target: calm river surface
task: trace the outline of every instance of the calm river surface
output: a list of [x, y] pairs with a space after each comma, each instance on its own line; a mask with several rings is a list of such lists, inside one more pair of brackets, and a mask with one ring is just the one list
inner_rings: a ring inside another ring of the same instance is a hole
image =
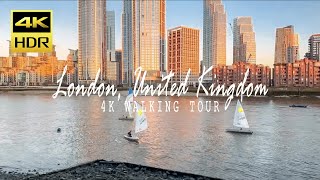
[[[198, 99], [194, 96], [186, 97], [140, 97], [136, 100], [153, 101], [172, 101], [179, 100], [179, 113], [172, 112], [152, 113], [147, 113], [149, 129], [141, 134], [139, 144], [126, 141], [123, 136], [131, 126], [131, 122], [117, 120], [120, 116], [124, 115], [124, 97], [118, 102], [116, 97], [108, 97], [100, 98], [96, 96], [86, 97], [64, 97], [60, 96], [56, 99], [52, 99], [51, 94], [45, 95], [30, 95], [8, 94], [2, 93], [0, 97], [0, 169], [13, 169], [17, 171], [37, 170], [41, 172], [56, 170], [99, 159], [122, 161], [146, 165], [228, 179], [313, 179], [320, 178], [320, 98], [270, 98], [266, 97], [252, 98], [244, 98], [243, 107], [254, 135], [226, 134], [225, 129], [231, 126], [236, 102], [236, 98], [232, 101], [228, 110], [224, 111], [225, 98], [209, 97], [202, 97]], [[189, 101], [210, 101], [218, 100], [220, 112], [190, 112]], [[115, 113], [103, 112], [100, 107], [103, 100], [115, 100], [114, 107]], [[308, 108], [289, 108], [289, 104], [309, 104]], [[57, 133], [58, 127], [62, 129], [61, 133]], [[155, 110], [159, 109], [155, 105]]]

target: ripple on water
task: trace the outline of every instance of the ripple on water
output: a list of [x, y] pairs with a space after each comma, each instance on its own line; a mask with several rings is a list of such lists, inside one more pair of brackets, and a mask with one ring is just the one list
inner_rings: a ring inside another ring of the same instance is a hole
[[[75, 97], [70, 98], [62, 97], [52, 100], [50, 96], [42, 95], [26, 95], [0, 94], [0, 113], [6, 115], [0, 116], [0, 168], [26, 171], [30, 169], [45, 172], [64, 168], [89, 161], [101, 159], [130, 162], [217, 177], [228, 179], [288, 179], [293, 178], [310, 179], [320, 177], [319, 165], [320, 159], [319, 154], [320, 130], [319, 125], [320, 101], [314, 98], [245, 98], [242, 104], [251, 127], [254, 131], [253, 135], [241, 135], [226, 133], [225, 129], [231, 126], [236, 101], [232, 101], [227, 111], [222, 110], [226, 98], [216, 98], [221, 106], [219, 113], [189, 112], [189, 100], [216, 100], [212, 98], [201, 97], [198, 99], [192, 96], [179, 98], [180, 113], [147, 113], [149, 127], [147, 131], [141, 134], [141, 140], [139, 144], [127, 142], [123, 137], [132, 126], [132, 122], [121, 121], [117, 119], [124, 114], [122, 105], [124, 98], [114, 104], [115, 113], [103, 113], [100, 108], [103, 99], [112, 101], [113, 97], [100, 98], [93, 96], [89, 98]], [[167, 100], [176, 101], [177, 97], [143, 97], [144, 101], [155, 100]], [[309, 107], [305, 109], [288, 108], [290, 104], [303, 104], [307, 102]], [[57, 127], [61, 127], [61, 133], [57, 133]]]

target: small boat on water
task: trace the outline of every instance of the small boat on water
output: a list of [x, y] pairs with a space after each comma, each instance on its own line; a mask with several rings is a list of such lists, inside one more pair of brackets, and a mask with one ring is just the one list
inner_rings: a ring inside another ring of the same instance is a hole
[[244, 111], [241, 104], [239, 100], [238, 99], [235, 112], [233, 124], [233, 127], [231, 128], [226, 129], [226, 132], [235, 133], [251, 134], [254, 132], [249, 129], [249, 127], [248, 122], [245, 115]]
[[292, 104], [294, 105], [290, 105], [289, 107], [300, 108], [307, 108], [307, 105], [298, 105]]
[[130, 141], [138, 142], [139, 140], [140, 139], [136, 136], [137, 137], [131, 137], [127, 135], [124, 135], [124, 138]]
[[117, 119], [120, 120], [127, 120], [131, 121], [135, 119], [132, 116], [132, 111], [133, 107], [132, 109], [133, 103], [133, 90], [130, 88], [128, 92], [128, 96], [126, 98], [125, 105], [128, 106], [128, 116], [124, 116]]
[[226, 132], [236, 133], [249, 134], [254, 134], [252, 133], [254, 132], [249, 129], [245, 129], [239, 128], [241, 129], [232, 128], [228, 128], [230, 129], [226, 129]]
[[131, 121], [135, 119], [133, 117], [129, 117], [125, 116], [127, 117], [121, 117], [117, 119], [120, 120], [128, 120]]
[[148, 127], [147, 119], [144, 113], [141, 105], [137, 103], [136, 102], [137, 109], [135, 113], [135, 115], [133, 125], [134, 126], [133, 130], [130, 130], [127, 135], [123, 135], [125, 136], [123, 137], [129, 141], [133, 141], [138, 142], [139, 140], [138, 133], [139, 133], [147, 129]]

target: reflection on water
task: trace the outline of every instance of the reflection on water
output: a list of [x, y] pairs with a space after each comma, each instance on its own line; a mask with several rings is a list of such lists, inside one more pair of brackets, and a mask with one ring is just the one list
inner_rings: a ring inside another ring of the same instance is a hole
[[[171, 107], [171, 112], [153, 113], [147, 113], [149, 127], [147, 131], [142, 134], [140, 144], [130, 143], [122, 138], [131, 126], [131, 122], [117, 120], [124, 114], [123, 97], [119, 103], [115, 97], [98, 98], [97, 96], [87, 97], [59, 97], [53, 101], [50, 95], [25, 95], [1, 94], [0, 99], [0, 168], [16, 168], [22, 171], [34, 169], [44, 172], [65, 168], [89, 161], [100, 159], [123, 161], [223, 178], [230, 179], [238, 178], [243, 179], [259, 178], [268, 179], [279, 178], [283, 179], [294, 178], [313, 178], [320, 177], [319, 167], [320, 163], [319, 151], [320, 133], [320, 99], [308, 98], [245, 98], [242, 104], [254, 135], [229, 134], [225, 132], [225, 128], [231, 127], [236, 100], [233, 100], [228, 110], [224, 111], [225, 98], [200, 97], [198, 100], [195, 96], [185, 97], [139, 97], [138, 100], [151, 101], [174, 101], [179, 100], [179, 113], [175, 113]], [[205, 112], [190, 112], [190, 100], [199, 101], [219, 101], [219, 112]], [[101, 106], [102, 100], [114, 100], [114, 113], [102, 112]], [[289, 108], [289, 104], [305, 104], [309, 104], [309, 108]], [[61, 133], [57, 133], [58, 126], [62, 129]], [[154, 105], [157, 112], [158, 107]], [[164, 112], [164, 103], [162, 108]]]

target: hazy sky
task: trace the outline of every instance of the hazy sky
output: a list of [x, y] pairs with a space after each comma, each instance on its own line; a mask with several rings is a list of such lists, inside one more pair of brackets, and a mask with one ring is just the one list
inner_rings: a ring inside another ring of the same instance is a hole
[[[291, 1], [281, 1], [271, 0], [267, 1], [255, 0], [246, 1], [232, 0], [225, 0], [224, 3], [227, 14], [227, 24], [232, 23], [234, 18], [238, 16], [253, 16], [254, 29], [256, 33], [257, 53], [257, 63], [262, 64], [272, 65], [274, 60], [275, 28], [290, 25], [294, 25], [296, 33], [300, 34], [300, 57], [303, 57], [308, 48], [308, 40], [309, 36], [316, 33], [320, 33], [320, 1], [313, 0], [307, 1], [299, 1], [295, 0]], [[10, 39], [10, 10], [17, 9], [53, 9], [54, 24], [53, 28], [54, 34], [54, 44], [56, 44], [57, 55], [59, 59], [66, 59], [69, 48], [73, 49], [77, 49], [77, 0], [57, 0], [35, 1], [20, 0], [16, 1], [10, 0], [0, 0], [0, 56], [8, 56], [8, 44], [6, 40]], [[181, 25], [199, 28], [202, 32], [203, 2], [200, 0], [190, 0], [186, 1], [178, 0], [167, 0], [167, 6], [166, 23], [167, 29]], [[121, 26], [122, 0], [113, 0], [107, 2], [107, 9], [116, 11], [116, 48], [121, 48]], [[231, 28], [228, 24], [227, 35], [227, 64], [232, 64], [232, 33]], [[202, 57], [202, 49], [201, 51], [201, 59]]]

